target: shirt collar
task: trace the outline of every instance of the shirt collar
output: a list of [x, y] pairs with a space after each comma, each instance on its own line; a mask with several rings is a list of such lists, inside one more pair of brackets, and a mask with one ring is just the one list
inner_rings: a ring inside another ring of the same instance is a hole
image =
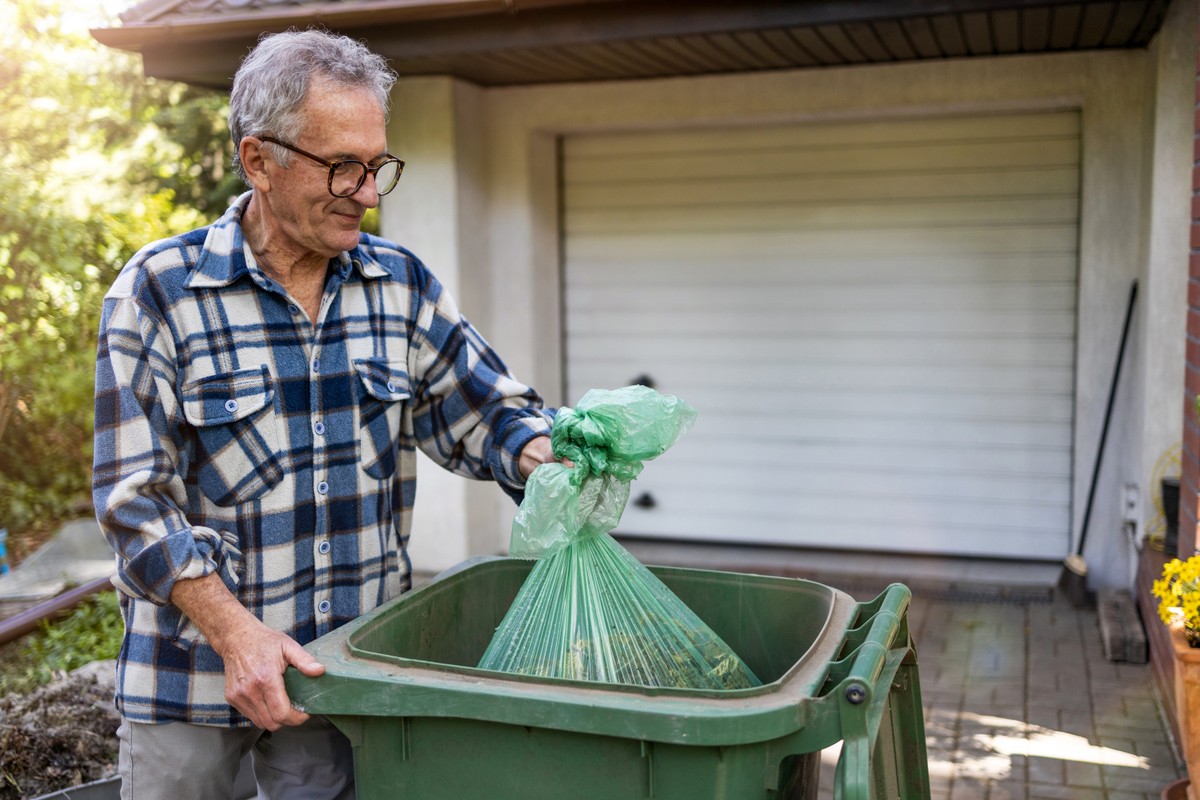
[[[238, 197], [222, 217], [209, 228], [201, 253], [186, 284], [190, 288], [217, 288], [227, 286], [250, 273], [251, 268], [248, 264], [244, 252], [245, 241], [241, 221], [252, 195], [252, 191], [247, 191]], [[359, 245], [351, 251], [339, 253], [334, 259], [343, 281], [348, 278], [352, 269], [356, 268], [365, 279], [386, 277], [391, 274]]]
[[352, 269], [357, 269], [362, 276], [369, 279], [387, 277], [392, 274], [367, 253], [365, 249], [360, 244], [353, 251], [340, 253], [334, 258], [338, 263], [338, 269], [344, 282], [348, 278]]

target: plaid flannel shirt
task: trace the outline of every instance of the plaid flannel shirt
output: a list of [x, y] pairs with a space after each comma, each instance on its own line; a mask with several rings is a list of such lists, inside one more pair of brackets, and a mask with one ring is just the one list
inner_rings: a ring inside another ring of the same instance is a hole
[[406, 553], [416, 481], [416, 447], [447, 469], [470, 477], [496, 480], [515, 498], [523, 491], [516, 458], [530, 439], [549, 430], [549, 416], [536, 392], [512, 378], [499, 358], [459, 312], [449, 294], [412, 254], [389, 242], [364, 234], [356, 248], [332, 260], [316, 327], [283, 290], [256, 266], [240, 227], [248, 192], [214, 225], [145, 247], [125, 267], [104, 300], [97, 362], [94, 491], [98, 521], [116, 553], [118, 585], [126, 630], [118, 662], [116, 702], [124, 716], [142, 722], [184, 721], [233, 727], [250, 723], [224, 701], [223, 662], [192, 622], [168, 601], [175, 581], [217, 573], [242, 604], [271, 627], [305, 644], [410, 588], [410, 566]]

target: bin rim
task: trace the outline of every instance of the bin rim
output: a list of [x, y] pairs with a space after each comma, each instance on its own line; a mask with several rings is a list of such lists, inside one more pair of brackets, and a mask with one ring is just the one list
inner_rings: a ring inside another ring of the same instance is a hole
[[[658, 741], [705, 745], [733, 745], [769, 740], [796, 733], [811, 722], [824, 702], [821, 691], [861, 604], [839, 589], [798, 578], [752, 576], [770, 582], [811, 584], [830, 592], [831, 603], [819, 637], [802, 657], [778, 679], [756, 688], [723, 691], [625, 686], [582, 681], [552, 680], [395, 657], [366, 658], [350, 649], [349, 637], [393, 608], [455, 576], [500, 562], [527, 561], [523, 559], [487, 556], [470, 559], [442, 573], [422, 587], [392, 600], [304, 647], [326, 668], [324, 675], [310, 679], [290, 667], [285, 677], [289, 694], [298, 710], [330, 716], [414, 716], [453, 717]], [[654, 567], [672, 572], [742, 574], [677, 567]], [[823, 730], [816, 734], [829, 744], [838, 740], [837, 730]]]
[[[394, 664], [410, 668], [424, 668], [525, 683], [545, 683], [581, 688], [603, 687], [607, 690], [655, 697], [675, 695], [691, 698], [704, 696], [717, 698], [746, 697], [778, 691], [783, 682], [795, 679], [797, 673], [809, 666], [812, 646], [777, 679], [756, 686], [737, 689], [722, 689], [636, 685], [511, 673], [468, 665], [450, 664], [423, 659], [378, 653], [356, 645], [355, 638], [398, 602], [393, 600], [353, 622], [354, 628], [346, 633], [346, 647], [352, 655], [364, 659]], [[818, 588], [831, 596], [840, 590], [807, 579], [661, 565], [648, 565], [648, 569], [657, 574], [702, 575], [706, 574], [741, 575], [775, 583], [784, 583]], [[443, 581], [484, 563], [532, 563], [534, 559], [512, 557], [483, 556], [469, 559], [437, 575], [426, 584], [403, 596], [406, 603], [423, 591], [438, 591]], [[823, 631], [828, 629], [833, 602], [821, 626]], [[816, 682], [820, 684], [828, 665]]]

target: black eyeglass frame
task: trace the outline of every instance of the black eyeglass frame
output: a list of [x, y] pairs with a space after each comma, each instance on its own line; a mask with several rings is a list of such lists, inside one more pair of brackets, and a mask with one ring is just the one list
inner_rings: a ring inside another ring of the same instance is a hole
[[[357, 193], [365, 182], [368, 172], [377, 178], [380, 170], [392, 163], [397, 164], [397, 172], [395, 178], [387, 188], [376, 187], [377, 193], [381, 196], [388, 194], [395, 188], [404, 169], [405, 161], [387, 153], [383, 162], [374, 167], [354, 159], [349, 159], [337, 161], [330, 161], [271, 136], [262, 135], [255, 137], [262, 141], [272, 143], [303, 156], [328, 168], [327, 189], [332, 196], [341, 198], [350, 197]], [[362, 170], [358, 181], [353, 190], [344, 194], [335, 193], [332, 185], [337, 169], [348, 164], [354, 164], [360, 166]]]

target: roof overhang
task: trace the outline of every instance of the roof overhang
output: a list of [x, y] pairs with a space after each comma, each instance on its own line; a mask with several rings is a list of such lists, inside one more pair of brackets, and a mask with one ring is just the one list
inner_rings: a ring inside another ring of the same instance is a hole
[[1107, 48], [1144, 48], [1161, 26], [1169, 0], [711, 0], [351, 0], [146, 0], [122, 14], [122, 26], [92, 30], [93, 36], [105, 45], [142, 54], [146, 76], [227, 89], [240, 61], [263, 33], [317, 25], [360, 39], [389, 60], [400, 75], [451, 75], [486, 86], [572, 81], [609, 80]]

